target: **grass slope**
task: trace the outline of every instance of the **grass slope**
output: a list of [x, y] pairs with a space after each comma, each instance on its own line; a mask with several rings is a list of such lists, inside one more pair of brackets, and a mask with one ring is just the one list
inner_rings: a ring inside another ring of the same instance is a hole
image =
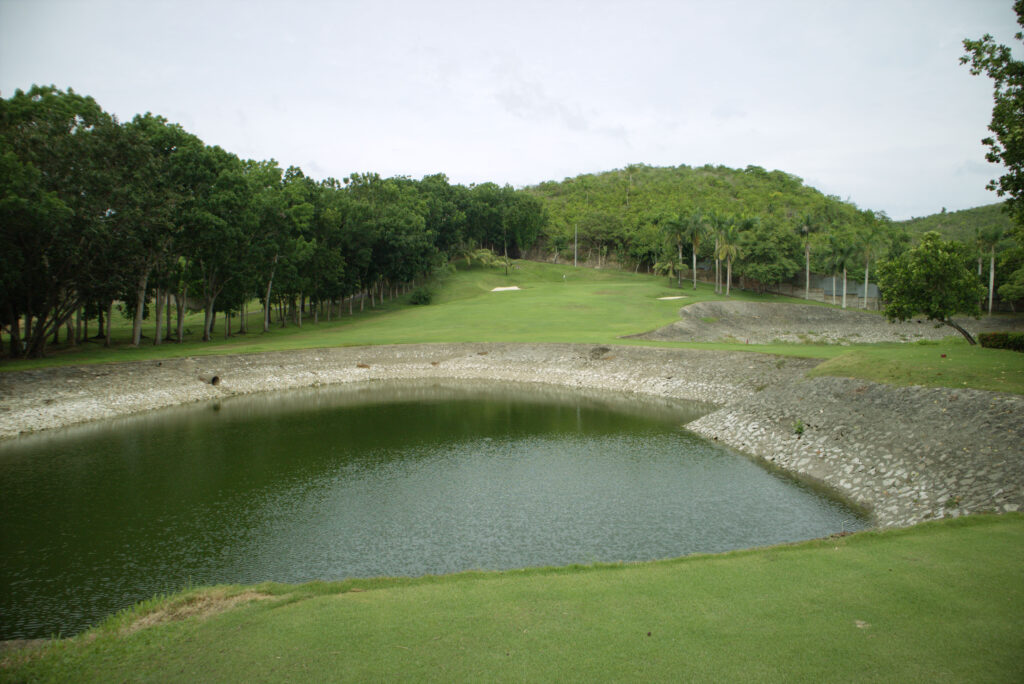
[[[952, 338], [935, 345], [882, 344], [845, 346], [801, 344], [748, 345], [737, 343], [675, 343], [620, 339], [624, 336], [652, 330], [677, 320], [679, 307], [696, 302], [725, 299], [704, 282], [694, 291], [687, 282], [680, 289], [664, 278], [611, 270], [574, 269], [570, 266], [521, 261], [509, 272], [478, 267], [462, 268], [435, 284], [435, 302], [428, 306], [410, 306], [405, 296], [371, 309], [316, 324], [307, 316], [303, 326], [273, 324], [270, 333], [257, 332], [205, 343], [191, 339], [180, 345], [169, 343], [154, 347], [147, 341], [138, 349], [127, 344], [131, 326], [124, 320], [117, 321], [114, 349], [105, 349], [94, 341], [76, 348], [56, 347], [50, 358], [27, 361], [3, 361], [0, 370], [16, 370], [58, 365], [154, 359], [212, 354], [249, 353], [301, 348], [434, 342], [564, 342], [705, 348], [789, 355], [830, 360], [814, 372], [821, 374], [859, 377], [880, 382], [975, 388], [1024, 393], [1024, 355], [1000, 350], [981, 349]], [[806, 302], [779, 296], [759, 296], [734, 289], [732, 300], [751, 301]], [[201, 328], [201, 315], [193, 314], [187, 322], [194, 339]], [[250, 314], [249, 329], [261, 330], [261, 312]], [[520, 291], [491, 292], [494, 287], [520, 286]]]
[[[11, 681], [638, 681], [902, 681], [1022, 681], [1024, 666], [1024, 515], [1010, 514], [930, 523], [906, 530], [867, 533], [786, 546], [641, 564], [461, 574], [452, 576], [193, 590], [119, 614], [88, 634], [8, 656], [0, 665], [0, 679]], [[270, 598], [232, 605], [231, 594], [254, 595], [254, 591]]]

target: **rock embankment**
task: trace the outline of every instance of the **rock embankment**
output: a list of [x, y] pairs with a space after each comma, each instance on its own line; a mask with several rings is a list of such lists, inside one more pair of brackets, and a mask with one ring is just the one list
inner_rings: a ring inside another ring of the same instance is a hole
[[979, 390], [888, 386], [855, 379], [822, 377], [781, 383], [690, 423], [688, 428], [773, 464], [799, 476], [820, 482], [854, 503], [871, 510], [880, 527], [905, 526], [926, 520], [977, 512], [1004, 512], [1024, 509], [1024, 397]]
[[[643, 339], [701, 342], [736, 341], [754, 344], [766, 344], [774, 342], [843, 344], [935, 340], [959, 334], [953, 328], [926, 320], [913, 320], [902, 323], [891, 323], [877, 313], [804, 304], [728, 301], [708, 301], [691, 304], [680, 309], [680, 319], [667, 326], [635, 337]], [[964, 318], [956, 321], [972, 333], [1020, 329], [1024, 322], [1019, 317], [997, 316], [978, 319]]]
[[0, 440], [29, 432], [136, 413], [157, 408], [236, 395], [333, 384], [402, 379], [466, 379], [549, 384], [574, 388], [631, 392], [725, 405], [775, 383], [801, 376], [817, 361], [741, 353], [563, 344], [441, 344], [318, 349], [231, 356], [213, 356], [0, 373]]
[[803, 377], [818, 361], [738, 352], [558, 344], [457, 344], [318, 349], [247, 355], [203, 357], [0, 373], [0, 440], [25, 433], [137, 413], [168, 406], [245, 394], [313, 386], [405, 379], [474, 380], [554, 385], [587, 390], [602, 390], [705, 402], [722, 407], [686, 427], [797, 475], [821, 483], [872, 512], [878, 526], [906, 525], [931, 518], [981, 511], [1009, 511], [1024, 508], [1024, 397], [983, 391], [891, 387], [857, 380]]

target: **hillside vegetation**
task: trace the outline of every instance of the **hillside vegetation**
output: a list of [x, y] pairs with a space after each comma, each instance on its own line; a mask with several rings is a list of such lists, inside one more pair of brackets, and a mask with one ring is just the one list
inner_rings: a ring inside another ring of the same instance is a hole
[[942, 212], [923, 217], [918, 217], [894, 223], [896, 227], [905, 228], [912, 236], [918, 236], [928, 231], [936, 231], [945, 239], [956, 240], [969, 245], [976, 243], [980, 234], [985, 231], [993, 228], [1008, 236], [1014, 225], [1012, 218], [1007, 212], [1005, 202], [1000, 202], [978, 207], [951, 212]]

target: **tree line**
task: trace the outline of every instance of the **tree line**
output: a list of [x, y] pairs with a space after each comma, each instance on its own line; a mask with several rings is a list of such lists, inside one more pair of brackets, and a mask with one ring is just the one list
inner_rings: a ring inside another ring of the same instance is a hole
[[512, 258], [532, 246], [546, 223], [545, 207], [535, 196], [491, 183], [470, 186], [452, 185], [442, 173], [417, 180], [361, 172], [342, 179], [313, 180], [295, 166], [283, 169], [273, 160], [246, 160], [201, 139], [162, 117], [148, 113], [121, 124], [92, 98], [50, 86], [35, 86], [0, 101], [0, 324], [9, 341], [8, 354], [17, 357], [43, 356], [48, 341], [72, 322], [93, 321], [108, 344], [115, 303], [121, 302], [133, 323], [132, 344], [141, 344], [143, 319], [150, 318], [155, 326], [153, 344], [184, 338], [184, 315], [189, 302], [199, 302], [204, 310], [203, 341], [212, 339], [214, 320], [243, 312], [248, 302], [259, 299], [263, 307], [263, 330], [269, 329], [273, 309], [279, 321], [300, 323], [304, 311], [330, 313], [347, 301], [349, 311], [395, 295], [431, 275], [457, 256], [484, 248]]

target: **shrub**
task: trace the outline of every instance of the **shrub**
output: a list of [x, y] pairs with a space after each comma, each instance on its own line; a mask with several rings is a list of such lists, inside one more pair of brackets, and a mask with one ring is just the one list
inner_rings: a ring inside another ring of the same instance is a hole
[[1016, 332], [998, 332], [996, 333], [982, 333], [978, 335], [978, 341], [982, 347], [1000, 349], [1006, 349], [1024, 353], [1024, 333]]
[[423, 287], [419, 287], [411, 293], [410, 300], [411, 304], [416, 305], [427, 305], [431, 303], [434, 293], [429, 288]]

